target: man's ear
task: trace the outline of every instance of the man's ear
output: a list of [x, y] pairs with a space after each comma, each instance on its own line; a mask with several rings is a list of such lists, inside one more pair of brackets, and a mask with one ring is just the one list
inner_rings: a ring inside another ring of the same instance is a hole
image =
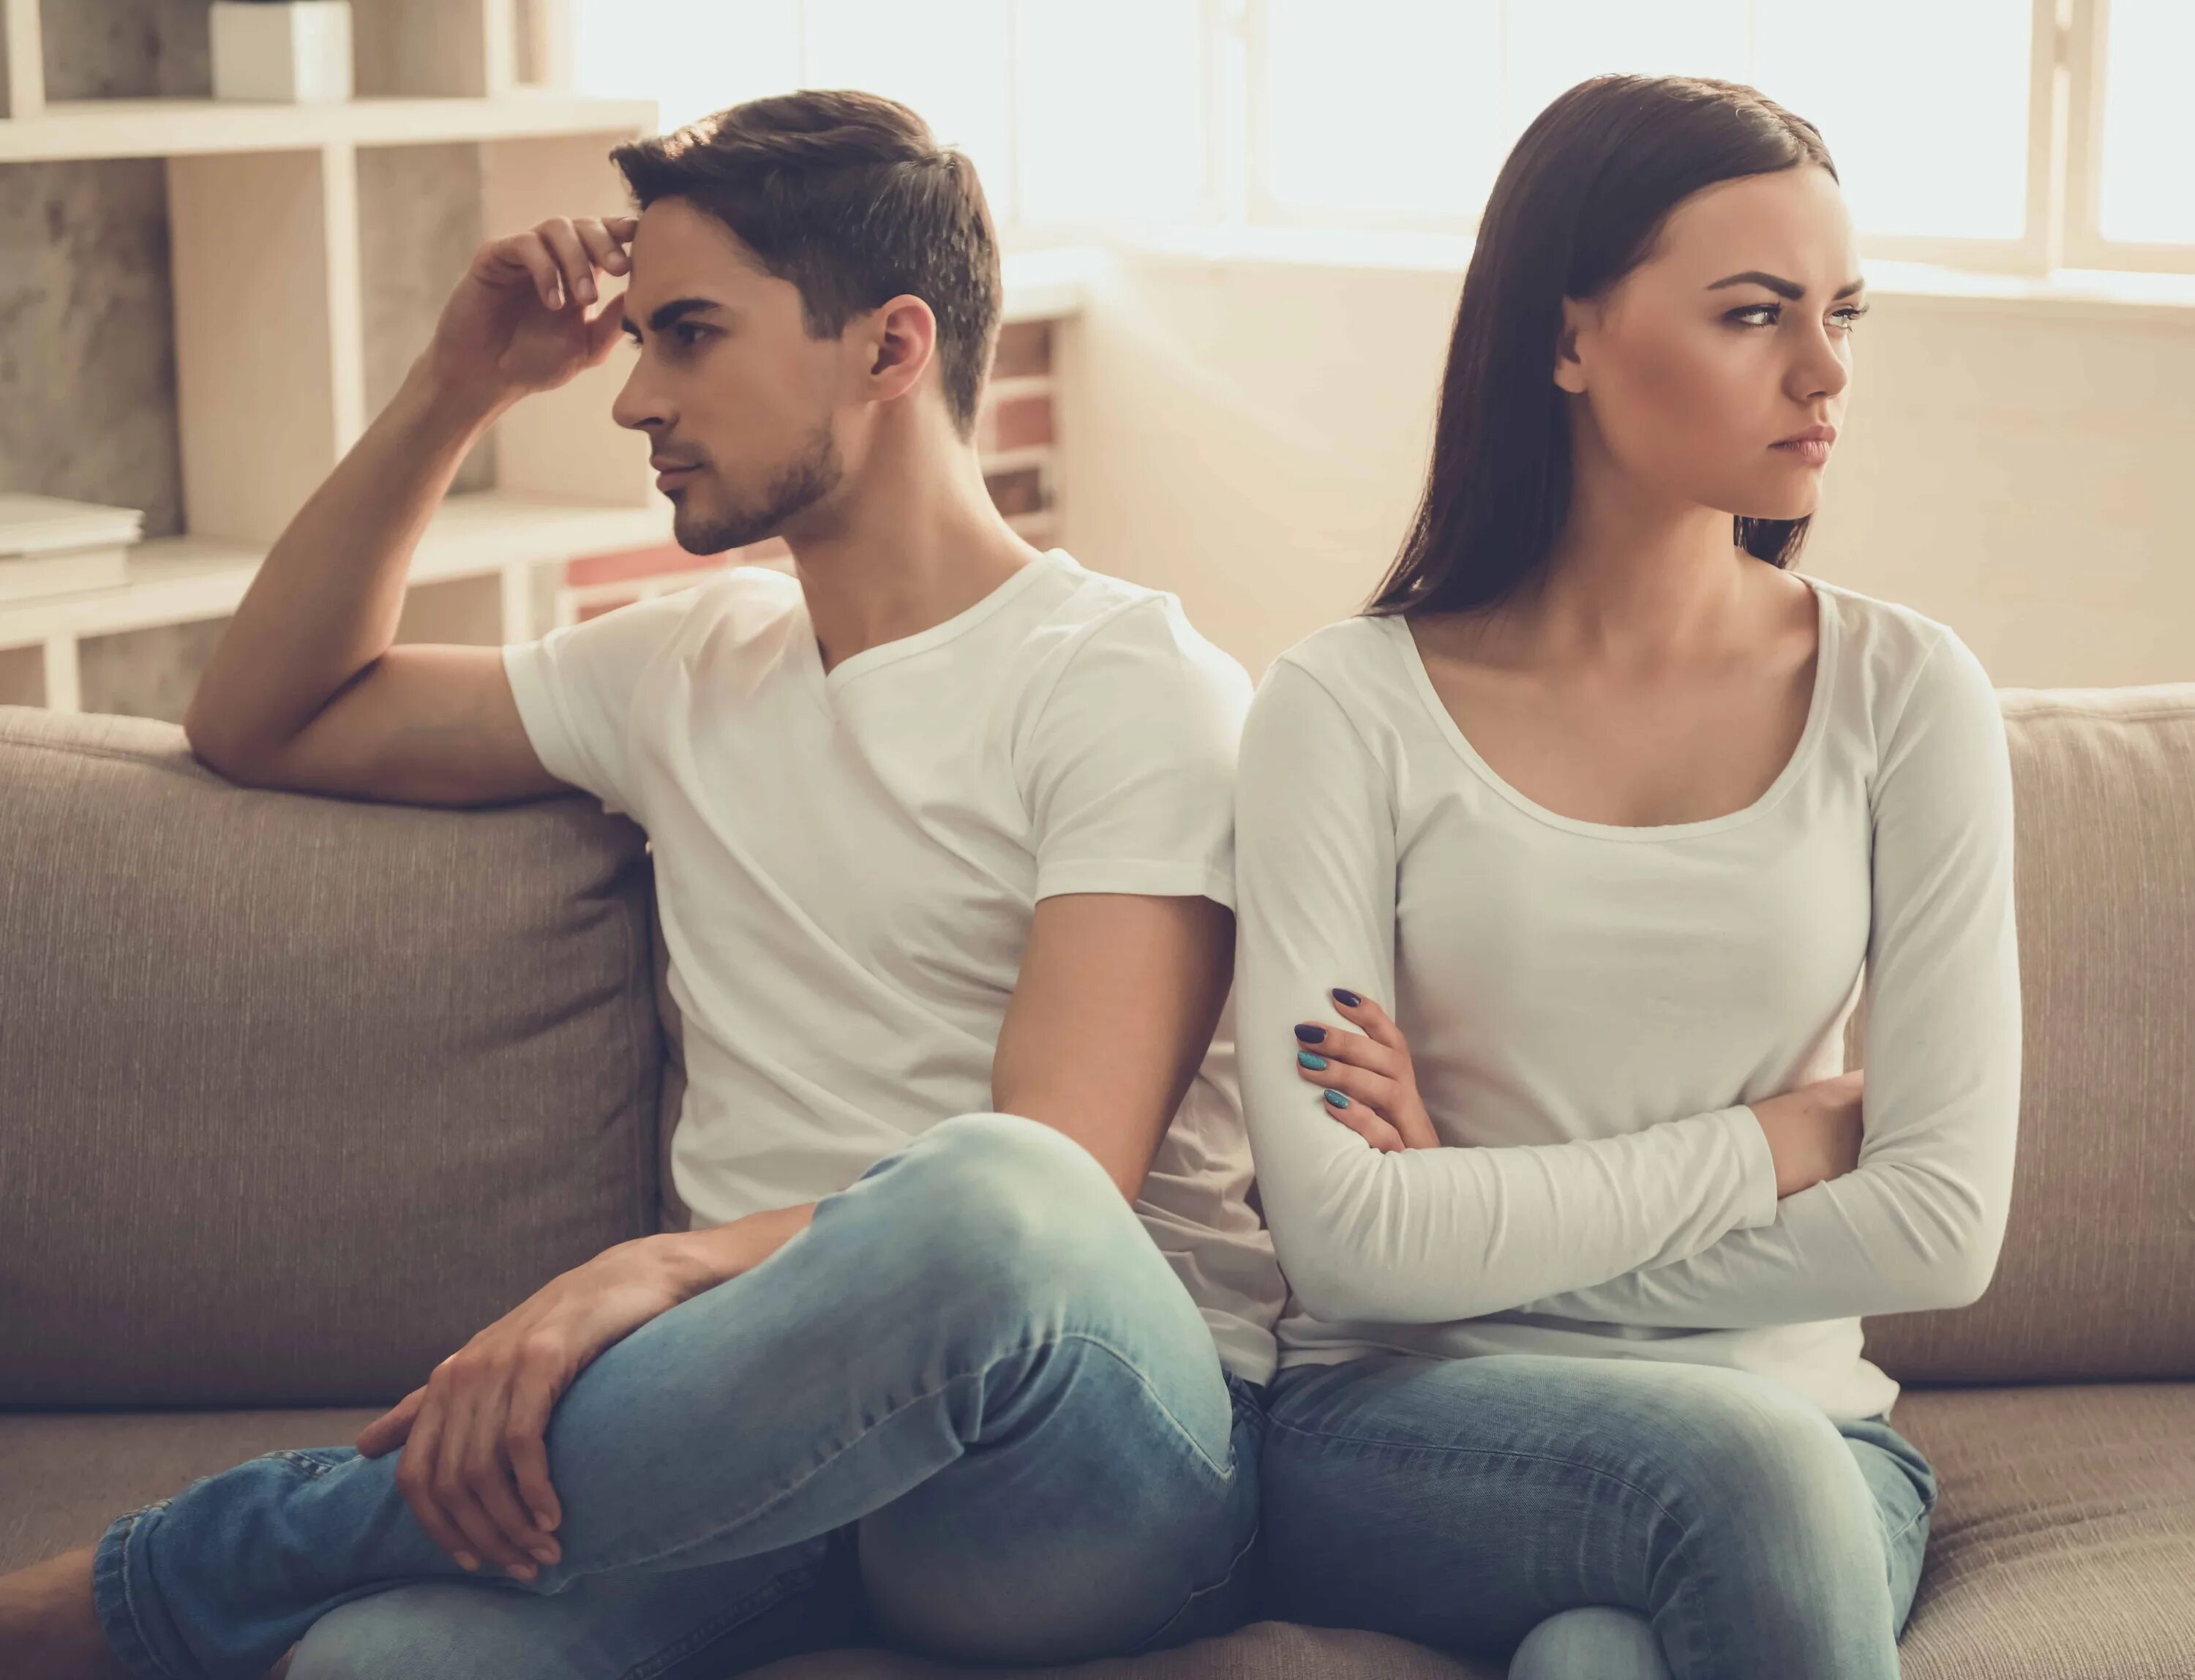
[[1589, 305], [1565, 296], [1561, 301], [1563, 320], [1558, 332], [1553, 374], [1554, 382], [1560, 389], [1573, 394], [1582, 394], [1587, 384], [1585, 367], [1578, 351], [1578, 341], [1581, 331], [1590, 323], [1593, 314]]
[[889, 300], [869, 314], [861, 343], [869, 364], [863, 376], [871, 400], [890, 401], [919, 385], [936, 357], [937, 328], [934, 313], [925, 301], [911, 294], [903, 294]]

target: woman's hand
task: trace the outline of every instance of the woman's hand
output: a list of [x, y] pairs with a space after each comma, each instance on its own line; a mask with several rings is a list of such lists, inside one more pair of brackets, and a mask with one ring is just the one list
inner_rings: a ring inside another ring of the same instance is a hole
[[1339, 987], [1329, 993], [1342, 1016], [1362, 1031], [1346, 1033], [1324, 1022], [1303, 1022], [1294, 1028], [1299, 1076], [1324, 1091], [1328, 1115], [1356, 1132], [1375, 1149], [1390, 1152], [1442, 1146], [1419, 1094], [1409, 1047], [1400, 1030], [1378, 1003]]
[[1855, 1069], [1749, 1105], [1768, 1140], [1777, 1174], [1777, 1193], [1779, 1199], [1855, 1169], [1864, 1135], [1864, 1070]]

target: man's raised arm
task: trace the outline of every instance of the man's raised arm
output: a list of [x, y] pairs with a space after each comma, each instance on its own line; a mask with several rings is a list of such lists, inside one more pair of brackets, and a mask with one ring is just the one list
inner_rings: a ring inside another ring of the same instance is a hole
[[411, 555], [467, 450], [498, 414], [527, 393], [556, 387], [605, 357], [622, 324], [620, 299], [599, 303], [596, 273], [626, 273], [632, 220], [556, 219], [481, 246], [446, 306], [433, 337], [392, 400], [288, 525], [259, 569], [204, 673], [183, 723], [194, 753], [235, 782], [417, 803], [491, 804], [561, 790], [530, 745], [496, 648], [393, 645]]

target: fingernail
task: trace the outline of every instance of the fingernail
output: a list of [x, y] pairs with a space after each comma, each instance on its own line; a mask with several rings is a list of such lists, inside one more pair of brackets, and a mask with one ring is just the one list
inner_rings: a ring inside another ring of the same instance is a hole
[[1303, 1067], [1315, 1071], [1324, 1070], [1328, 1065], [1327, 1059], [1306, 1050], [1299, 1052], [1297, 1059]]
[[469, 1572], [476, 1572], [479, 1567], [479, 1560], [469, 1552], [459, 1551], [453, 1555], [455, 1560], [462, 1568]]
[[544, 1545], [532, 1549], [531, 1555], [544, 1565], [553, 1565], [556, 1560], [556, 1555], [552, 1548]]
[[545, 1533], [552, 1531], [557, 1524], [548, 1514], [536, 1509], [532, 1514], [538, 1527]]
[[1332, 990], [1331, 995], [1338, 1002], [1345, 1007], [1357, 1007], [1363, 1002], [1357, 994], [1344, 989], [1337, 988]]
[[1344, 1108], [1349, 1106], [1350, 1099], [1344, 1094], [1336, 1090], [1328, 1089], [1324, 1092], [1325, 1100], [1333, 1106], [1338, 1109]]
[[1295, 1036], [1305, 1043], [1321, 1043], [1325, 1036], [1325, 1030], [1322, 1026], [1299, 1025], [1294, 1029]]
[[523, 1581], [532, 1581], [538, 1573], [533, 1565], [520, 1563], [506, 1565], [506, 1573], [515, 1579]]

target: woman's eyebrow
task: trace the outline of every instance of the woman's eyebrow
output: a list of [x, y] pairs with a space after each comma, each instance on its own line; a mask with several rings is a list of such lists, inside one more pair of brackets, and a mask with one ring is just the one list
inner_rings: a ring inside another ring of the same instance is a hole
[[[1804, 296], [1805, 288], [1796, 282], [1761, 271], [1749, 270], [1731, 275], [1710, 284], [1703, 289], [1712, 290], [1744, 283], [1757, 284], [1777, 293], [1784, 298], [1795, 301]], [[1846, 283], [1832, 296], [1831, 302], [1850, 296], [1860, 290], [1864, 283], [1863, 279], [1856, 278]]]

